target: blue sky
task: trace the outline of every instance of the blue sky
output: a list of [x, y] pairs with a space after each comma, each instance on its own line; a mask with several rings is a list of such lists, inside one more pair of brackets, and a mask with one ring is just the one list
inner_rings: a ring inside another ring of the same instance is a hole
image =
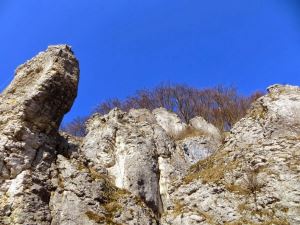
[[89, 114], [98, 103], [108, 98], [118, 97], [123, 98], [132, 94], [138, 89], [152, 87], [162, 82], [183, 83], [201, 88], [219, 84], [234, 85], [245, 95], [257, 90], [264, 90], [269, 84], [278, 83], [300, 85], [300, 7], [296, 0], [208, 0], [67, 0], [0, 0], [0, 90], [4, 88], [12, 78], [15, 68], [41, 51], [46, 49], [48, 45], [64, 43], [71, 45], [80, 62], [81, 76], [78, 97], [70, 113], [66, 116], [65, 121], [69, 121], [76, 116]]

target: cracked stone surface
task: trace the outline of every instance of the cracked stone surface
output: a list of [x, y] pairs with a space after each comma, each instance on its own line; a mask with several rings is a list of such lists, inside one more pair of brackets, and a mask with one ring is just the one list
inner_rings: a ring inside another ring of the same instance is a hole
[[191, 168], [190, 173], [181, 181], [179, 186], [170, 194], [170, 198], [173, 203], [162, 219], [162, 224], [296, 224], [300, 224], [300, 169], [299, 165], [300, 155], [300, 87], [275, 85], [268, 88], [268, 94], [262, 97], [255, 102], [247, 116], [240, 121], [234, 126], [221, 149], [210, 157], [197, 163]]
[[5, 90], [0, 96], [0, 188], [0, 224], [49, 224], [51, 220], [49, 205], [52, 185], [49, 181], [50, 171], [50, 167], [55, 160], [57, 151], [56, 147], [59, 143], [58, 128], [65, 113], [69, 111], [77, 94], [77, 88], [79, 76], [79, 72], [78, 63], [71, 50], [68, 46], [63, 45], [61, 46], [50, 46], [46, 52], [42, 52], [32, 59], [17, 68], [14, 80]]

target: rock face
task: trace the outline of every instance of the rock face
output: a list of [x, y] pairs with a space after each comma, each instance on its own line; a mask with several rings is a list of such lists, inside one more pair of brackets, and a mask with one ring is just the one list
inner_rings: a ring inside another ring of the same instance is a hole
[[158, 108], [158, 109], [153, 110], [153, 113], [157, 122], [167, 133], [169, 135], [173, 137], [175, 137], [179, 135], [187, 129], [187, 125], [180, 120], [180, 119], [175, 113], [171, 113], [166, 110], [167, 109], [162, 108]]
[[78, 63], [68, 46], [52, 46], [45, 52], [41, 53], [28, 62], [22, 65], [16, 70], [15, 79], [7, 89], [0, 95], [0, 197], [0, 224], [49, 224], [51, 220], [50, 210], [48, 204], [52, 186], [48, 179], [50, 175], [50, 168], [55, 159], [56, 149], [59, 137], [57, 131], [64, 114], [70, 109], [76, 96], [79, 72]]
[[94, 115], [87, 121], [87, 134], [84, 139], [57, 132], [63, 116], [69, 110], [76, 96], [79, 76], [79, 65], [70, 47], [62, 45], [50, 47], [17, 69], [14, 81], [10, 85], [0, 96], [0, 224], [60, 225], [101, 224], [223, 224], [231, 225], [244, 224], [300, 224], [300, 102], [300, 87], [274, 85], [268, 89], [269, 93], [255, 102], [246, 117], [237, 123], [224, 141], [218, 129], [200, 117], [196, 117], [187, 124], [183, 123], [177, 115], [162, 108], [151, 111], [144, 109], [133, 109], [128, 112], [115, 109], [106, 115]]
[[191, 165], [202, 159], [207, 157], [217, 150], [221, 143], [222, 139], [220, 132], [216, 127], [211, 124], [207, 122], [201, 117], [196, 117], [190, 120], [190, 124], [186, 124], [182, 122], [178, 116], [174, 113], [170, 112], [163, 108], [160, 108], [153, 110], [152, 114], [153, 114], [158, 125], [164, 129], [168, 136], [172, 137], [172, 138], [180, 149], [180, 151], [184, 153], [185, 160]]
[[79, 147], [81, 140], [65, 135], [61, 137], [58, 133], [58, 129], [63, 116], [71, 107], [77, 93], [79, 73], [78, 63], [70, 47], [64, 46], [50, 46], [46, 51], [41, 53], [17, 69], [14, 81], [0, 96], [0, 186], [0, 224], [56, 225], [61, 224], [109, 224], [113, 223], [132, 224], [156, 224], [157, 220], [152, 212], [139, 198], [124, 190], [117, 189], [110, 181], [106, 175], [93, 170], [85, 159], [78, 155]]
[[161, 224], [300, 224], [300, 191], [300, 169], [299, 165], [300, 155], [300, 87], [274, 85], [268, 89], [269, 93], [254, 104], [248, 115], [235, 125], [222, 148], [209, 158], [199, 162], [191, 168], [190, 172], [182, 181], [181, 186], [172, 193], [170, 197], [174, 205], [165, 214]]
[[[162, 121], [180, 120], [177, 116], [168, 112], [164, 109], [157, 109], [152, 113], [146, 109], [134, 110], [130, 110], [128, 114], [117, 109], [104, 116], [94, 115], [87, 124], [88, 132], [83, 142], [81, 150], [81, 154], [100, 170], [106, 170], [108, 174], [112, 177], [116, 186], [125, 189], [142, 198], [147, 205], [159, 216], [168, 205], [170, 185], [172, 181], [185, 174], [191, 163], [185, 156], [187, 155], [180, 144], [172, 139], [172, 128], [166, 126], [170, 123], [162, 123]], [[188, 126], [182, 123], [178, 124], [182, 127], [181, 132], [184, 132]], [[202, 157], [203, 148], [198, 150], [198, 159]], [[203, 135], [195, 138], [201, 140], [205, 139]], [[179, 142], [184, 143], [190, 139], [184, 139]], [[194, 146], [195, 153], [198, 146]], [[176, 132], [180, 129], [175, 128]], [[211, 136], [207, 135], [207, 138]]]
[[[142, 198], [151, 209], [156, 213], [162, 213], [163, 207], [160, 191], [160, 186], [164, 184], [160, 181], [160, 176], [169, 178], [179, 176], [183, 166], [180, 163], [176, 164], [176, 159], [181, 156], [177, 153], [173, 142], [166, 134], [162, 128], [153, 123], [154, 119], [150, 112], [145, 110], [131, 110], [128, 114], [116, 109], [107, 115], [102, 117], [96, 115], [88, 122], [88, 134], [84, 141], [81, 150], [83, 155], [97, 167], [100, 165], [107, 168], [108, 174], [112, 176], [116, 186], [127, 190]], [[166, 171], [159, 161], [169, 160], [169, 165], [174, 167], [171, 171]]]

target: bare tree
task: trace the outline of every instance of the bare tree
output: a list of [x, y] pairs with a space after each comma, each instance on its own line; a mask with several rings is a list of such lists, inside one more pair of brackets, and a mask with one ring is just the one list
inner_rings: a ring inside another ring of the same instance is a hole
[[264, 186], [265, 185], [263, 181], [258, 179], [259, 170], [261, 170], [258, 168], [256, 169], [250, 169], [246, 171], [244, 179], [244, 184], [245, 188], [248, 192], [250, 194], [253, 196], [253, 200], [255, 204], [256, 210], [258, 210], [257, 199], [257, 195], [258, 193]]
[[110, 109], [117, 108], [122, 108], [123, 103], [119, 99], [115, 98], [114, 99], [110, 99], [100, 104], [96, 107], [94, 111], [99, 113], [103, 115], [108, 113], [112, 110]]
[[76, 118], [71, 121], [71, 122], [67, 124], [62, 126], [61, 129], [62, 131], [73, 135], [76, 136], [82, 137], [86, 135], [86, 130], [85, 123], [87, 119], [87, 117], [76, 117]]
[[[170, 84], [162, 84], [152, 89], [144, 89], [137, 91], [134, 95], [122, 100], [115, 98], [103, 102], [96, 107], [94, 111], [103, 114], [107, 114], [112, 109], [117, 107], [124, 111], [128, 111], [133, 108], [137, 109], [144, 108], [151, 110], [159, 107], [163, 107], [170, 111], [175, 112], [184, 122], [189, 123], [190, 119], [196, 116], [202, 116], [204, 119], [218, 127], [222, 131], [230, 130], [234, 123], [242, 118], [250, 107], [251, 103], [264, 94], [258, 91], [249, 96], [240, 95], [235, 87], [228, 87], [221, 85], [212, 88], [198, 89], [186, 85], [178, 84], [174, 85]], [[77, 118], [66, 126], [74, 133], [82, 135], [85, 132], [79, 131], [80, 119]], [[76, 130], [75, 127], [79, 127]]]

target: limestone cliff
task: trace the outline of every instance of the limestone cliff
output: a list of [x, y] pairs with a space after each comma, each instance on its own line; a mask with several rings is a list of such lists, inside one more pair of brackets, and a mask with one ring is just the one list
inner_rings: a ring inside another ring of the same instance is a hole
[[87, 121], [87, 134], [84, 138], [73, 137], [68, 134], [57, 132], [64, 114], [70, 110], [77, 93], [79, 74], [79, 65], [69, 45], [52, 46], [18, 68], [14, 80], [0, 96], [0, 224], [56, 225], [105, 224], [245, 224], [300, 224], [300, 181], [299, 177], [300, 145], [300, 87], [275, 85], [270, 87], [267, 95], [257, 100], [245, 118], [238, 122], [231, 131], [227, 138], [223, 141], [219, 130], [200, 117], [193, 118], [188, 125], [183, 123], [177, 115], [162, 108], [151, 111], [144, 109], [133, 109], [128, 112], [115, 109], [106, 115], [95, 114]]
[[76, 96], [79, 72], [78, 63], [68, 46], [50, 46], [46, 52], [41, 53], [31, 60], [17, 68], [14, 81], [10, 85], [0, 96], [0, 200], [0, 224], [50, 224], [51, 218], [49, 203], [52, 189], [54, 188], [49, 179], [51, 175], [51, 166], [56, 161], [57, 147], [59, 143], [58, 128], [64, 115], [71, 107]]
[[184, 177], [178, 188], [170, 195], [173, 205], [164, 215], [161, 224], [274, 224], [278, 225], [293, 224], [300, 224], [300, 138], [300, 87], [275, 85], [268, 89], [269, 93], [256, 101], [248, 115], [234, 126], [221, 149], [207, 159], [200, 161], [192, 167], [188, 175]]

